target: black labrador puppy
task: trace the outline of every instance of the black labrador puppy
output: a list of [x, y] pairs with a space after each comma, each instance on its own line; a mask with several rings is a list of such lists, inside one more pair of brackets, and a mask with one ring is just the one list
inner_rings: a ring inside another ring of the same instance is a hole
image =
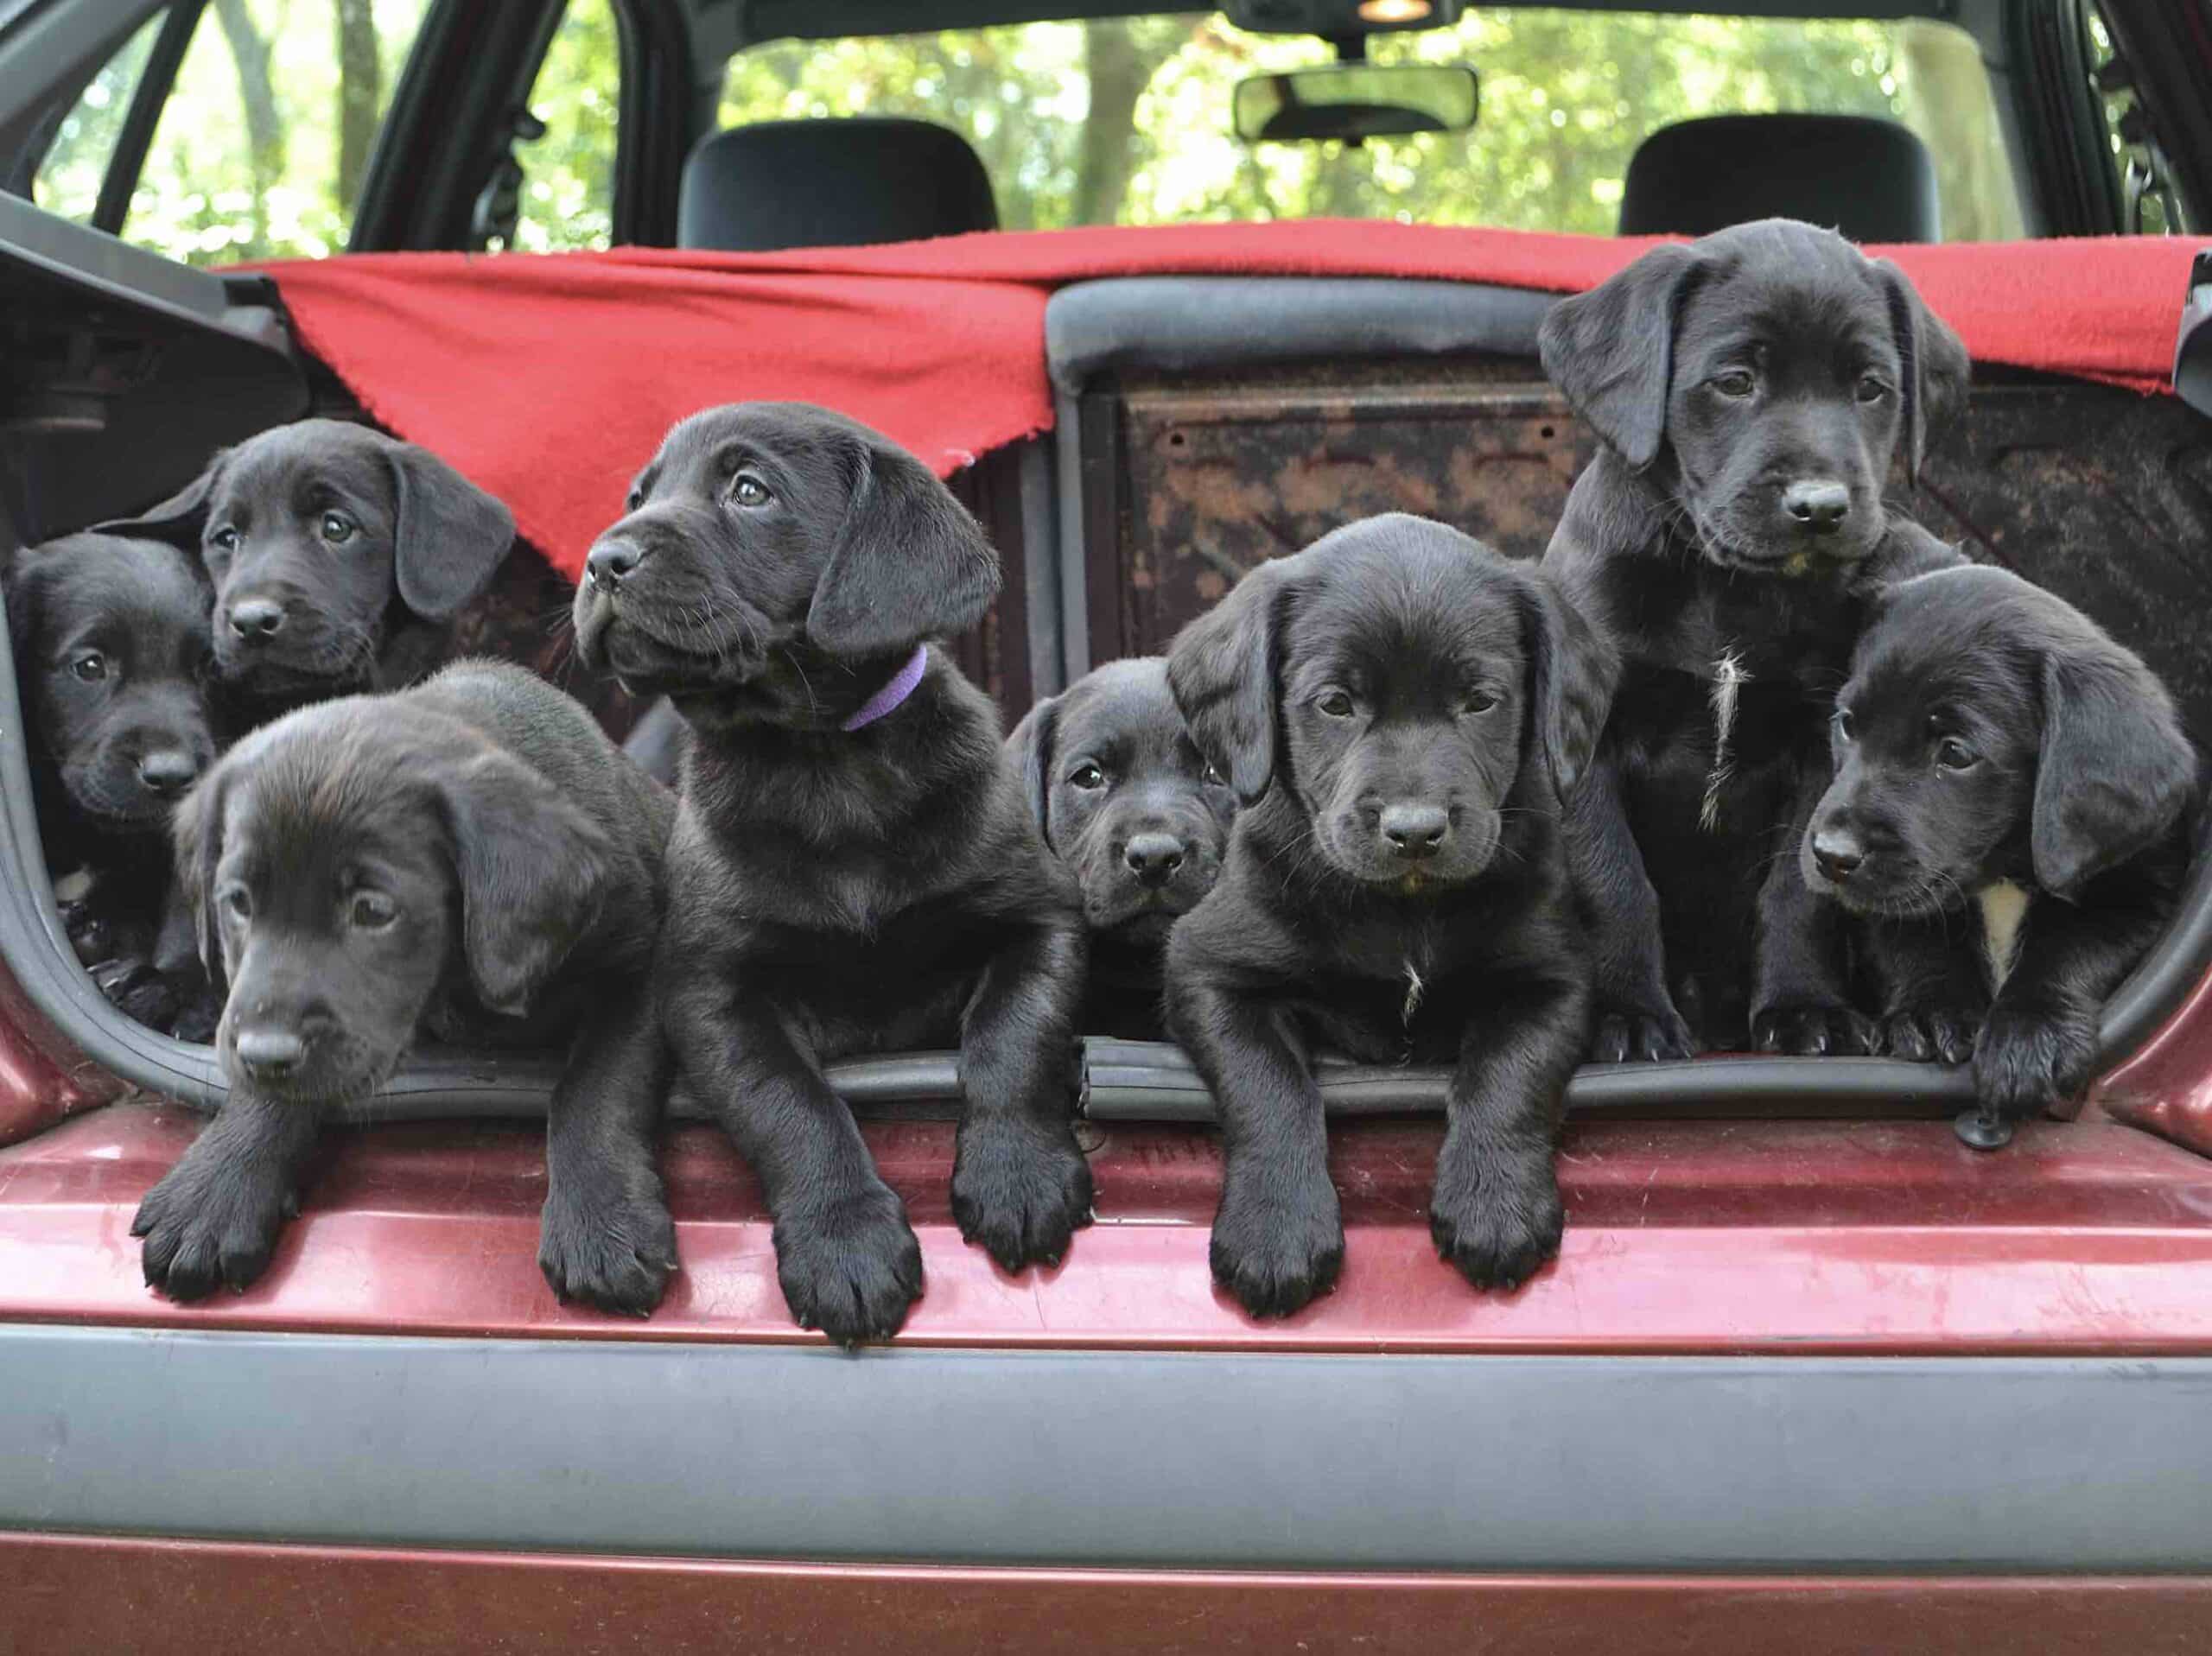
[[950, 1196], [961, 1232], [1008, 1270], [1060, 1258], [1090, 1212], [1091, 1179], [1072, 1133], [1073, 1046], [1084, 978], [1083, 932], [1072, 877], [1046, 853], [1001, 749], [996, 709], [928, 640], [975, 625], [998, 588], [997, 559], [974, 521], [923, 464], [874, 430], [809, 405], [756, 403], [709, 409], [677, 424], [636, 481], [626, 515], [592, 549], [575, 609], [580, 656], [637, 693], [667, 694], [692, 728], [669, 854], [670, 915], [659, 964], [667, 1031], [690, 1090], [719, 1118], [760, 1176], [774, 1220], [779, 1279], [794, 1317], [846, 1343], [892, 1335], [922, 1289], [921, 1256], [899, 1198], [883, 1182], [821, 1065], [844, 1055], [958, 1042], [964, 1099]]
[[1148, 657], [1107, 663], [1032, 708], [1008, 739], [1006, 752], [1021, 774], [1032, 815], [1048, 847], [1077, 875], [1090, 934], [1090, 993], [1084, 1012], [1084, 1031], [1135, 1039], [1164, 1039], [1160, 1011], [1161, 954], [1170, 926], [1211, 889], [1218, 875], [1236, 803], [1226, 779], [1197, 749], [1171, 693], [1164, 659]]
[[1814, 902], [1798, 873], [1794, 847], [1827, 777], [1826, 724], [1869, 597], [1885, 583], [1961, 559], [1884, 501], [1893, 459], [1914, 478], [1929, 436], [1964, 400], [1969, 363], [1958, 340], [1888, 262], [1869, 260], [1833, 232], [1776, 219], [1652, 251], [1596, 289], [1554, 307], [1540, 332], [1545, 370], [1605, 444], [1574, 485], [1544, 566], [1624, 655], [1624, 673], [1590, 779], [1569, 815], [1569, 851], [1597, 949], [1599, 1060], [1683, 1058], [1699, 1046], [1809, 1054], [1870, 1051], [1876, 1031], [1852, 1003], [1843, 943], [1832, 909]]
[[1226, 1170], [1211, 1248], [1215, 1276], [1255, 1315], [1292, 1313], [1334, 1282], [1344, 1244], [1312, 1054], [1328, 1048], [1370, 1063], [1448, 1063], [1454, 1069], [1430, 1216], [1439, 1251], [1478, 1286], [1514, 1287], [1556, 1253], [1564, 1223], [1552, 1158], [1566, 1085], [1588, 1041], [1590, 958], [1572, 898], [1560, 836], [1560, 800], [1580, 784], [1605, 716], [1611, 662], [1602, 643], [1542, 579], [1443, 524], [1396, 514], [1359, 522], [1249, 574], [1217, 609], [1184, 629], [1170, 653], [1169, 680], [1201, 748], [1226, 770], [1242, 802], [1220, 883], [1171, 933], [1166, 969], [1167, 1018], [1213, 1092], [1222, 1120]]
[[250, 1284], [264, 1270], [324, 1118], [333, 1106], [372, 1098], [420, 1033], [467, 1045], [569, 1046], [569, 1061], [551, 1101], [541, 1266], [556, 1291], [609, 1309], [643, 1314], [656, 1304], [676, 1255], [652, 1144], [668, 1083], [649, 973], [661, 911], [660, 860], [674, 801], [620, 755], [580, 706], [523, 669], [499, 663], [455, 663], [413, 690], [321, 703], [263, 727], [226, 754], [177, 815], [177, 856], [209, 968], [229, 983], [216, 1046], [232, 1091], [213, 1120], [144, 1201], [135, 1221], [148, 1282], [179, 1300]]
[[168, 539], [199, 555], [214, 584], [213, 645], [230, 718], [240, 731], [315, 700], [410, 684], [432, 669], [446, 651], [455, 615], [486, 588], [514, 542], [515, 527], [507, 508], [429, 451], [347, 422], [314, 418], [267, 431], [215, 456], [205, 471], [177, 495], [135, 517], [101, 526], [108, 532]]
[[209, 592], [195, 565], [159, 542], [81, 533], [21, 551], [6, 571], [7, 602], [41, 841], [69, 940], [105, 993], [138, 1021], [199, 1037], [204, 980], [193, 957], [188, 916], [169, 900], [173, 884], [168, 830], [173, 809], [214, 758], [217, 748], [206, 694]]
[[1897, 587], [1877, 601], [1834, 714], [1834, 774], [1801, 847], [1804, 880], [1864, 920], [1890, 1051], [1910, 1059], [1973, 1063], [1986, 1135], [2001, 1143], [2012, 1123], [2079, 1094], [2093, 1076], [2100, 1006], [2171, 920], [2190, 854], [2185, 821], [2196, 796], [2199, 763], [2165, 689], [2143, 663], [2064, 601], [2003, 570], [1973, 567], [1930, 574]]

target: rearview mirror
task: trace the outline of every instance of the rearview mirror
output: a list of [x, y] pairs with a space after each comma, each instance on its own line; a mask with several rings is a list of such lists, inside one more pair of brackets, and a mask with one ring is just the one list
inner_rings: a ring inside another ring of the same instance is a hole
[[1356, 143], [1367, 138], [1471, 129], [1477, 122], [1479, 86], [1474, 70], [1465, 67], [1351, 63], [1250, 78], [1238, 83], [1232, 101], [1236, 134], [1246, 143], [1339, 140]]

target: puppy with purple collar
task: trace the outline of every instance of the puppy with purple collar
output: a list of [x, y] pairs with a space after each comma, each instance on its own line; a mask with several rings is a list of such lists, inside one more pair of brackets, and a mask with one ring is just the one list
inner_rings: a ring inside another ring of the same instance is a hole
[[760, 1178], [774, 1221], [779, 1280], [794, 1317], [844, 1343], [889, 1337], [922, 1291], [922, 1258], [899, 1198], [883, 1181], [822, 1066], [848, 1055], [957, 1044], [964, 1100], [950, 1200], [960, 1229], [1008, 1271], [1058, 1259], [1090, 1214], [1091, 1178], [1073, 1133], [1074, 1045], [1084, 977], [1084, 927], [1072, 876], [1046, 852], [1015, 774], [1002, 763], [996, 708], [931, 642], [975, 625], [998, 590], [997, 558], [973, 519], [919, 460], [876, 432], [829, 411], [801, 404], [749, 403], [708, 410], [677, 425], [635, 482], [625, 516], [592, 549], [575, 608], [580, 655], [637, 694], [667, 695], [692, 732], [680, 764], [681, 802], [668, 853], [669, 914], [657, 973], [665, 1030], [689, 1090], [719, 1119]]

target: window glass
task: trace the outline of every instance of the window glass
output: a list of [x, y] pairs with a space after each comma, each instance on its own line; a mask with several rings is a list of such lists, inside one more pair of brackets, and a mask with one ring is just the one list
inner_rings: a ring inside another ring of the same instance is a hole
[[621, 67], [620, 29], [612, 0], [572, 0], [551, 41], [529, 98], [531, 111], [545, 127], [543, 136], [514, 148], [524, 176], [513, 244], [517, 249], [536, 251], [606, 248], [611, 244]]
[[162, 111], [122, 232], [127, 239], [191, 263], [213, 264], [267, 257], [323, 256], [345, 247], [375, 136], [429, 0], [211, 0], [200, 17]]
[[1316, 38], [1244, 34], [1215, 14], [1027, 25], [869, 39], [775, 42], [737, 54], [726, 72], [721, 123], [866, 113], [928, 118], [963, 132], [983, 158], [1006, 227], [1346, 216], [1611, 233], [1630, 156], [1651, 130], [1684, 118], [1732, 112], [1835, 112], [1897, 119], [1922, 136], [1936, 158], [1947, 238], [1971, 240], [2020, 234], [2019, 206], [1986, 73], [1970, 36], [1933, 22], [1729, 18], [1484, 6], [1452, 29], [1370, 36], [1373, 61], [1466, 63], [1482, 78], [1479, 118], [1472, 132], [1370, 140], [1365, 144], [1243, 144], [1230, 134], [1230, 96], [1244, 76], [1332, 61], [1332, 49]]
[[93, 77], [57, 127], [32, 179], [32, 200], [41, 208], [82, 223], [92, 221], [109, 165], [148, 60], [168, 14], [164, 10], [153, 15]]

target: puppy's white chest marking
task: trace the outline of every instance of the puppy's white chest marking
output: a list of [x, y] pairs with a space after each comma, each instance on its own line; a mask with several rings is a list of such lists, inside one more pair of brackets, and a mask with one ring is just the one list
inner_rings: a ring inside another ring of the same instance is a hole
[[80, 867], [53, 882], [53, 894], [57, 904], [64, 905], [81, 901], [90, 894], [95, 883], [93, 872], [89, 867]]
[[1752, 676], [1743, 667], [1740, 652], [1732, 648], [1725, 650], [1714, 662], [1710, 698], [1714, 729], [1713, 757], [1707, 777], [1700, 814], [1700, 826], [1708, 833], [1717, 829], [1720, 797], [1733, 772], [1733, 758], [1730, 745], [1738, 713], [1740, 688]]
[[1425, 980], [1415, 962], [1408, 958], [1404, 967], [1408, 987], [1402, 1011], [1402, 1023], [1409, 1026], [1417, 1012], [1426, 989]]
[[1993, 993], [2005, 984], [2015, 964], [2021, 930], [2030, 904], [2030, 893], [2014, 882], [2001, 879], [1982, 887], [1975, 896], [1982, 924], [1983, 965]]

